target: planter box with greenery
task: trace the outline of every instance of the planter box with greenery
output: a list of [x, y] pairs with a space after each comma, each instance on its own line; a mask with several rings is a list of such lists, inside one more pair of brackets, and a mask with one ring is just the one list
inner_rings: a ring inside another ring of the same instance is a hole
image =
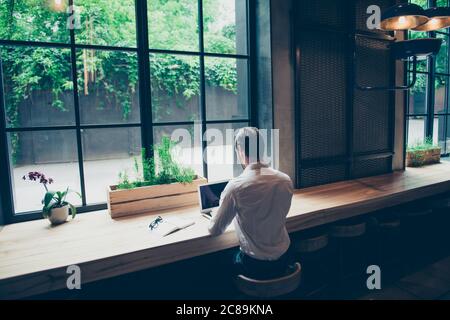
[[441, 148], [437, 145], [433, 144], [432, 139], [428, 138], [427, 137], [426, 141], [407, 148], [406, 157], [406, 167], [419, 167], [425, 165], [432, 164], [440, 162]]
[[140, 167], [136, 158], [135, 161], [134, 170], [138, 178], [131, 182], [126, 172], [119, 173], [119, 183], [108, 188], [108, 207], [111, 217], [115, 218], [148, 212], [159, 210], [169, 209], [196, 204], [198, 201], [197, 186], [207, 183], [206, 179], [197, 176], [192, 169], [182, 167], [173, 161], [172, 154], [172, 148], [176, 144], [166, 137], [163, 137], [161, 144], [154, 146], [154, 153], [155, 157], [149, 159], [145, 157], [145, 150], [142, 151], [142, 178], [140, 178]]

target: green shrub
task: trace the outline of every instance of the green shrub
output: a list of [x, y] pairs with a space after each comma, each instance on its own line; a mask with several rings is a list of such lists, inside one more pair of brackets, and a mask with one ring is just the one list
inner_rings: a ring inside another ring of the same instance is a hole
[[195, 172], [190, 168], [182, 167], [174, 161], [172, 155], [174, 147], [177, 143], [164, 136], [160, 144], [154, 145], [154, 157], [150, 158], [146, 158], [146, 150], [142, 149], [141, 155], [142, 159], [142, 170], [140, 167], [136, 156], [134, 159], [134, 170], [137, 178], [131, 182], [127, 172], [125, 171], [119, 173], [119, 181], [117, 185], [117, 189], [129, 189], [146, 186], [168, 184], [177, 182], [182, 183], [192, 183], [196, 176]]

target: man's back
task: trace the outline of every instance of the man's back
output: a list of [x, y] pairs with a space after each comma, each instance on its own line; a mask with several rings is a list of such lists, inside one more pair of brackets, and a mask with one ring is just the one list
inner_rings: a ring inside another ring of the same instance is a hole
[[287, 175], [260, 164], [255, 163], [249, 165], [242, 175], [230, 181], [223, 193], [221, 199], [221, 206], [217, 214], [219, 219], [214, 224], [213, 228], [223, 231], [224, 224], [230, 221], [226, 217], [235, 216], [236, 231], [239, 237], [242, 251], [251, 257], [261, 260], [276, 260], [288, 250], [290, 243], [289, 236], [285, 227], [285, 222], [291, 203], [293, 189], [291, 180]]

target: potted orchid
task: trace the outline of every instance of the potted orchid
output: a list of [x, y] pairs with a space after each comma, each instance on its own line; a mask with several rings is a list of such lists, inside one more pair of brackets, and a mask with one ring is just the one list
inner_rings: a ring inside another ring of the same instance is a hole
[[49, 191], [48, 186], [54, 182], [53, 178], [48, 178], [42, 173], [34, 171], [36, 172], [29, 172], [27, 175], [23, 176], [23, 180], [26, 180], [38, 182], [44, 186], [45, 190], [45, 195], [42, 201], [43, 207], [42, 211], [43, 217], [48, 218], [52, 225], [56, 225], [64, 223], [67, 219], [70, 211], [71, 211], [72, 219], [76, 216], [76, 207], [66, 200], [67, 194], [74, 193], [81, 197], [79, 193], [68, 188], [64, 191]]

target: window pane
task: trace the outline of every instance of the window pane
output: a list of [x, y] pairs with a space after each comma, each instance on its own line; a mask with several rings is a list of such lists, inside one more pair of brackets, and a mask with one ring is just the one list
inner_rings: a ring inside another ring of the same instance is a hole
[[131, 177], [135, 156], [140, 162], [141, 142], [140, 128], [108, 128], [106, 129], [86, 129], [82, 131], [82, 138], [86, 194], [88, 204], [106, 202], [107, 198], [106, 190], [107, 186], [117, 184], [118, 180], [118, 176], [121, 171], [127, 170]]
[[445, 153], [448, 154], [450, 153], [450, 116], [447, 116], [446, 123], [447, 128], [446, 133], [446, 138], [445, 136], [446, 144], [446, 148]]
[[[426, 91], [427, 86], [428, 76], [423, 74], [417, 74], [417, 80], [413, 88], [409, 89], [409, 111], [408, 109], [409, 114], [423, 114], [427, 112], [426, 101], [427, 96]], [[412, 76], [410, 73], [409, 75], [410, 79]]]
[[208, 181], [218, 181], [232, 178], [239, 175], [242, 171], [242, 167], [236, 159], [234, 144], [234, 135], [236, 130], [242, 127], [248, 126], [248, 123], [228, 123], [220, 124], [208, 125], [206, 134], [207, 144]]
[[[408, 39], [416, 39], [429, 38], [427, 32], [409, 31], [408, 34]], [[427, 70], [427, 59], [425, 58], [419, 58], [417, 62], [417, 70], [419, 71], [426, 72]], [[408, 64], [408, 70], [412, 71], [413, 69], [413, 63], [409, 59]]]
[[[31, 181], [25, 181], [21, 178], [30, 171], [37, 171], [45, 174], [46, 177], [54, 180], [53, 184], [48, 185], [49, 190], [58, 191], [64, 191], [67, 187], [80, 193], [79, 172], [77, 157], [77, 153], [76, 134], [74, 130], [64, 130], [58, 131], [35, 131], [15, 133], [8, 133], [8, 141], [10, 156], [10, 161], [12, 168], [12, 187], [13, 191], [15, 212], [17, 213], [30, 211], [41, 210], [42, 206], [41, 200], [43, 199], [45, 192], [44, 187], [37, 182]], [[82, 200], [72, 193], [67, 199], [75, 205], [80, 205]]]
[[206, 97], [206, 116], [208, 120], [223, 120], [248, 119], [248, 65], [246, 59], [212, 58], [206, 56], [205, 61]]
[[440, 6], [443, 7], [448, 6], [448, 0], [437, 0], [436, 2], [436, 6]]
[[448, 37], [447, 35], [437, 34], [436, 38], [441, 38], [442, 40], [442, 45], [440, 50], [437, 56], [436, 57], [436, 72], [440, 73], [444, 73], [448, 74], [449, 73], [448, 66]]
[[68, 0], [51, 1], [33, 0], [9, 1], [7, 0], [0, 0], [0, 39], [28, 41], [55, 42], [69, 43], [69, 29], [67, 29], [67, 15], [66, 11], [68, 3]]
[[437, 114], [446, 112], [446, 104], [448, 85], [448, 80], [449, 80], [447, 76], [441, 76], [437, 75], [435, 81], [435, 108], [434, 112]]
[[136, 47], [136, 30], [135, 7], [135, 0], [99, 0], [95, 1], [89, 0], [75, 0], [75, 13], [79, 13], [79, 20], [75, 22], [75, 41], [78, 43], [95, 45], [99, 45], [123, 47]]
[[408, 146], [413, 146], [420, 143], [424, 142], [425, 139], [426, 117], [409, 117], [408, 122], [408, 136], [407, 138]]
[[27, 127], [61, 125], [70, 125], [75, 123], [73, 93], [73, 84], [71, 74], [70, 50], [66, 49], [33, 48], [28, 47], [2, 47], [0, 51], [3, 73], [7, 127]]
[[174, 149], [173, 159], [183, 166], [192, 168], [198, 176], [203, 176], [203, 163], [201, 141], [201, 125], [185, 125], [181, 126], [177, 125], [178, 126], [154, 126], [154, 143], [158, 145], [161, 141], [163, 136], [169, 137], [173, 141], [178, 142], [178, 145]]
[[199, 57], [178, 55], [160, 54], [152, 54], [150, 59], [151, 77], [151, 90], [152, 102], [153, 122], [193, 121], [199, 119], [200, 74], [199, 67]]
[[162, 1], [148, 0], [148, 16], [149, 44], [152, 49], [180, 50], [185, 51], [199, 51], [198, 18], [198, 1], [194, 0]]
[[247, 23], [246, 0], [205, 0], [203, 13], [204, 27], [204, 35], [205, 51], [214, 53], [233, 54], [247, 54]]
[[81, 123], [86, 124], [129, 123], [135, 123], [140, 121], [140, 116], [138, 87], [137, 54], [132, 52], [106, 51], [79, 49], [77, 53], [79, 104], [80, 102]]
[[446, 137], [445, 139], [446, 133], [446, 117], [444, 116], [439, 116], [434, 118], [434, 124], [433, 139], [433, 143], [438, 144], [441, 148], [441, 153], [445, 153], [445, 143]]

